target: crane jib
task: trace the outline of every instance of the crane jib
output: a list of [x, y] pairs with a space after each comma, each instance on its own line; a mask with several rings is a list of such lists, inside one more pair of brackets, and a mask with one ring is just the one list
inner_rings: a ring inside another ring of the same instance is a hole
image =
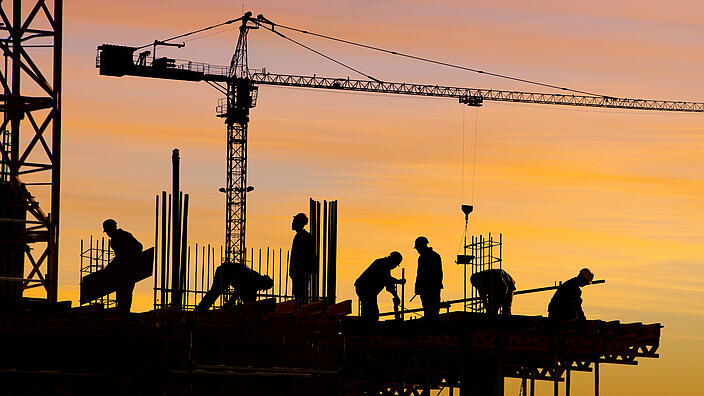
[[[704, 103], [697, 102], [620, 98], [605, 96], [575, 95], [467, 88], [427, 84], [419, 84], [329, 77], [290, 75], [251, 70], [250, 79], [253, 84], [353, 91], [374, 93], [453, 98], [468, 105], [475, 106], [481, 105], [485, 101], [492, 101], [607, 108], [623, 109], [686, 112], [704, 112]], [[184, 60], [165, 58], [158, 58], [152, 61], [135, 53], [138, 48], [104, 44], [99, 47], [96, 65], [100, 70], [100, 74], [120, 77], [127, 75], [187, 81], [229, 82], [228, 67]]]

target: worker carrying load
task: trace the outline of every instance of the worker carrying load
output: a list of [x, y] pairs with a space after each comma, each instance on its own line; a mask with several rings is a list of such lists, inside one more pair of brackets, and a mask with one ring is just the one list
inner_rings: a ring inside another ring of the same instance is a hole
[[130, 312], [134, 287], [136, 283], [152, 275], [153, 254], [154, 250], [151, 248], [143, 252], [143, 245], [130, 233], [118, 227], [116, 221], [112, 219], [108, 219], [103, 222], [103, 230], [110, 238], [110, 246], [115, 254], [115, 258], [103, 269], [84, 277], [81, 282], [80, 303], [86, 303], [113, 292], [116, 292], [117, 308], [123, 315]]
[[419, 255], [417, 273], [415, 285], [415, 294], [420, 296], [424, 312], [424, 320], [432, 320], [438, 317], [440, 306], [440, 292], [443, 287], [442, 282], [443, 276], [441, 256], [428, 246], [429, 242], [427, 238], [423, 236], [419, 236], [415, 241], [414, 246]]
[[593, 273], [587, 268], [583, 268], [576, 277], [570, 279], [561, 284], [553, 295], [548, 307], [548, 314], [549, 318], [557, 320], [579, 319], [582, 320], [586, 319], [585, 315], [582, 308], [581, 287], [590, 284], [594, 277]]
[[307, 291], [308, 290], [307, 283], [314, 269], [314, 246], [313, 239], [310, 233], [303, 228], [308, 224], [308, 217], [303, 213], [299, 213], [293, 217], [291, 229], [296, 232], [293, 240], [290, 254], [289, 271], [289, 275], [292, 280], [292, 293], [295, 298], [304, 303], [308, 303], [309, 297]]
[[507, 317], [511, 315], [511, 309], [514, 291], [516, 290], [514, 279], [503, 269], [490, 269], [474, 273], [470, 278], [470, 283], [477, 289], [483, 305], [486, 309], [489, 318], [493, 318], [497, 316], [499, 308], [501, 308], [502, 316]]
[[405, 284], [405, 279], [397, 279], [391, 276], [391, 270], [399, 266], [402, 260], [402, 256], [398, 251], [393, 251], [386, 257], [376, 259], [360, 276], [355, 282], [355, 287], [361, 306], [361, 311], [360, 316], [365, 320], [372, 322], [377, 322], [379, 318], [379, 310], [377, 300], [377, 296], [384, 287], [393, 297], [393, 301], [396, 311], [400, 302], [396, 289], [396, 284]]
[[253, 302], [256, 300], [257, 292], [270, 289], [274, 284], [272, 278], [266, 275], [262, 275], [242, 264], [225, 262], [216, 269], [211, 287], [196, 308], [197, 312], [206, 312], [228, 287], [232, 286], [234, 291], [231, 297], [225, 302], [224, 306], [233, 305], [238, 299], [245, 303]]

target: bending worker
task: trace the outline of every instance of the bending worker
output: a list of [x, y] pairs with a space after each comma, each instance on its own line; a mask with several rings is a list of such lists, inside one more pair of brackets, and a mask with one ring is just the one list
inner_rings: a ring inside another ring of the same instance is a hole
[[577, 276], [566, 281], [560, 285], [554, 294], [548, 306], [548, 314], [549, 318], [557, 320], [579, 319], [584, 320], [586, 318], [582, 308], [581, 287], [591, 283], [594, 277], [593, 273], [588, 269], [584, 267]]
[[394, 306], [398, 306], [401, 303], [396, 290], [396, 284], [405, 284], [405, 279], [400, 280], [391, 276], [391, 270], [399, 266], [402, 260], [402, 256], [398, 251], [393, 251], [386, 257], [376, 259], [360, 276], [355, 283], [355, 287], [361, 306], [361, 311], [360, 316], [365, 320], [375, 322], [379, 320], [379, 310], [377, 302], [377, 296], [381, 291], [385, 287], [388, 292], [392, 294]]
[[308, 217], [303, 213], [299, 213], [293, 217], [291, 229], [297, 232], [293, 240], [290, 254], [289, 271], [289, 275], [292, 280], [292, 291], [294, 298], [305, 303], [309, 302], [307, 294], [307, 281], [314, 268], [314, 260], [313, 239], [310, 233], [303, 228], [308, 224]]
[[514, 280], [507, 272], [502, 269], [490, 269], [474, 273], [470, 278], [470, 283], [477, 289], [483, 305], [486, 309], [489, 318], [493, 318], [497, 316], [500, 306], [502, 311], [502, 316], [507, 317], [511, 315], [511, 308], [514, 292], [516, 289]]
[[208, 310], [222, 293], [230, 286], [235, 290], [225, 305], [233, 305], [238, 298], [244, 303], [255, 302], [258, 291], [268, 290], [273, 287], [273, 280], [269, 276], [260, 274], [242, 264], [238, 264], [225, 262], [217, 268], [214, 275], [213, 282], [210, 289], [205, 295], [195, 310], [200, 312], [204, 312]]
[[425, 320], [432, 320], [438, 317], [440, 305], [440, 291], [443, 287], [442, 282], [443, 276], [441, 259], [440, 255], [428, 246], [429, 240], [423, 236], [419, 236], [415, 241], [414, 248], [419, 252], [417, 275], [415, 285], [415, 294], [420, 296], [423, 307]]
[[143, 248], [142, 244], [134, 238], [132, 234], [120, 228], [118, 230], [116, 221], [112, 219], [108, 219], [103, 222], [103, 229], [110, 239], [110, 245], [115, 254], [115, 258], [105, 267], [105, 271], [113, 272], [118, 284], [116, 292], [117, 307], [121, 313], [129, 313], [131, 308], [132, 300], [132, 296], [135, 284], [134, 279], [139, 258]]

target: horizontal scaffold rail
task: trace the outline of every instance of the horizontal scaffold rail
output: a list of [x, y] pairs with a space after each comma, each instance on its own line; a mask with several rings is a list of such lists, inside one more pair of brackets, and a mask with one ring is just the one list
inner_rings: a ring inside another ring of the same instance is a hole
[[704, 112], [704, 103], [694, 102], [620, 98], [604, 96], [573, 95], [467, 88], [436, 85], [419, 84], [335, 78], [329, 77], [307, 76], [279, 74], [264, 72], [256, 72], [251, 74], [251, 79], [253, 83], [261, 85], [271, 85], [341, 90], [365, 92], [452, 98], [456, 98], [465, 103], [471, 104], [484, 101], [493, 101], [527, 103], [592, 107], [643, 110], [692, 112]]

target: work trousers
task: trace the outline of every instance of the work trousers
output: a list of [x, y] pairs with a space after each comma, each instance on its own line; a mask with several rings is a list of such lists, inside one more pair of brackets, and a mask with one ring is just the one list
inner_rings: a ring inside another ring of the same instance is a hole
[[292, 291], [293, 297], [300, 300], [304, 303], [308, 303], [307, 299], [308, 297], [306, 291], [306, 284], [307, 274], [298, 274], [294, 277], [292, 277]]
[[371, 322], [377, 322], [379, 319], [379, 310], [377, 300], [377, 294], [361, 292], [357, 289], [357, 294], [359, 298], [360, 304], [360, 316], [363, 320]]
[[439, 314], [440, 304], [440, 289], [422, 292], [420, 296], [424, 312], [424, 320], [433, 320], [437, 318]]

